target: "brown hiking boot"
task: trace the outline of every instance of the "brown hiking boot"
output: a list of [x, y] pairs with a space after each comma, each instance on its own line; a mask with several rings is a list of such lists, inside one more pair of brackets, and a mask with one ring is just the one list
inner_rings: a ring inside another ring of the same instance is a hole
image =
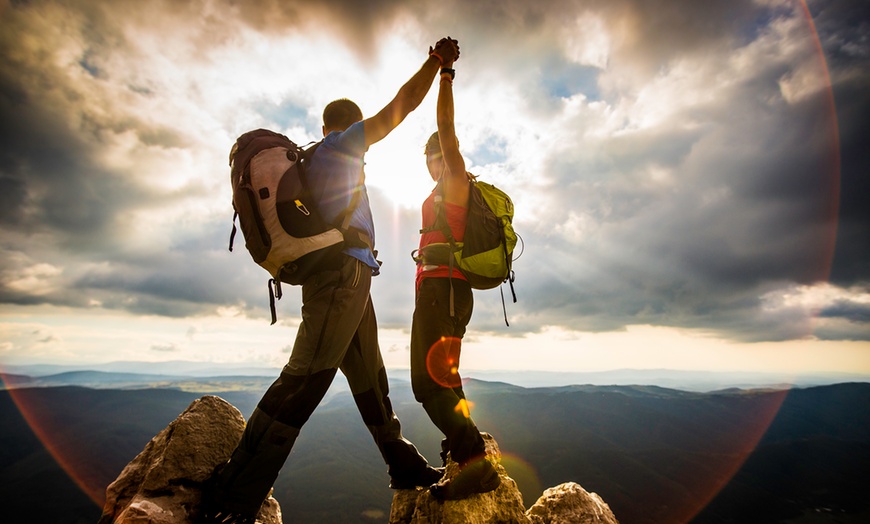
[[396, 476], [391, 478], [389, 487], [392, 489], [413, 489], [417, 487], [427, 487], [439, 481], [444, 474], [445, 468], [435, 468], [428, 466], [419, 470], [410, 475]]
[[488, 460], [482, 459], [468, 464], [453, 478], [448, 480], [443, 479], [430, 487], [430, 491], [437, 500], [458, 500], [467, 498], [475, 494], [490, 492], [498, 488], [501, 482], [498, 472]]

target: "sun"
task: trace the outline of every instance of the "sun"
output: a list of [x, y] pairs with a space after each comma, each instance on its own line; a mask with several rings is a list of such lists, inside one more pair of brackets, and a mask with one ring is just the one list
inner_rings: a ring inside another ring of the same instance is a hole
[[403, 129], [399, 129], [383, 140], [371, 146], [365, 157], [366, 184], [370, 191], [381, 191], [395, 206], [407, 208], [418, 208], [433, 189], [434, 183], [428, 173], [423, 153], [424, 133], [400, 133]]

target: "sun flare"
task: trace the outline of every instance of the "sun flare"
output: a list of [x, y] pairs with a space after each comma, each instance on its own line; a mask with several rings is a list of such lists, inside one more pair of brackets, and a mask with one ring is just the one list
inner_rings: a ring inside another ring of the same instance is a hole
[[389, 137], [383, 141], [372, 146], [366, 156], [366, 183], [368, 187], [379, 190], [395, 205], [407, 208], [418, 208], [429, 194], [434, 186], [425, 165], [422, 144], [426, 141], [413, 134], [401, 134], [401, 136]]

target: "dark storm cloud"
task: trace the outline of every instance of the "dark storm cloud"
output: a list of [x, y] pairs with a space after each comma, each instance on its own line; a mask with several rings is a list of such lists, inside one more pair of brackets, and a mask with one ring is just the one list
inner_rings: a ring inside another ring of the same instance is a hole
[[831, 72], [838, 117], [842, 167], [838, 235], [831, 276], [832, 282], [845, 286], [860, 282], [870, 287], [870, 261], [870, 208], [867, 204], [867, 197], [870, 193], [870, 157], [867, 153], [870, 149], [870, 51], [870, 7], [867, 2], [809, 2]]
[[120, 177], [89, 161], [90, 146], [79, 139], [62, 121], [44, 113], [35, 105], [19, 106], [12, 110], [0, 106], [0, 139], [5, 144], [0, 153], [0, 184], [3, 188], [3, 211], [0, 215], [1, 226], [28, 235], [50, 234], [59, 247], [76, 251], [97, 247], [107, 249], [119, 240], [115, 224], [118, 214], [132, 205], [146, 203], [154, 199], [155, 195], [137, 185], [134, 181]]
[[[65, 35], [60, 27], [52, 34], [33, 35], [28, 31], [42, 31], [65, 17], [61, 14], [47, 15], [39, 10], [39, 6], [26, 6], [35, 10], [32, 18], [10, 7], [0, 25], [4, 36], [0, 40], [0, 139], [0, 183], [3, 187], [3, 211], [0, 215], [3, 225], [13, 227], [27, 234], [52, 233], [57, 241], [74, 250], [77, 246], [91, 248], [95, 243], [106, 245], [118, 242], [115, 222], [120, 212], [135, 205], [150, 205], [158, 196], [121, 173], [109, 171], [93, 159], [103, 153], [103, 135], [133, 132], [142, 144], [175, 147], [183, 144], [175, 130], [155, 128], [126, 114], [112, 114], [110, 105], [103, 106], [104, 113], [83, 104], [84, 94], [69, 74], [70, 64], [61, 62], [57, 57], [70, 37], [90, 42], [92, 51], [122, 44], [101, 13], [84, 3], [83, 11], [69, 18], [75, 29]], [[95, 76], [101, 75], [96, 66], [88, 68], [83, 56], [82, 69]]]
[[866, 323], [870, 322], [870, 305], [866, 304], [856, 304], [850, 301], [840, 301], [824, 309], [820, 314], [824, 317], [845, 319], [857, 323]]
[[376, 40], [377, 35], [372, 32], [388, 24], [391, 19], [406, 3], [399, 0], [378, 0], [362, 3], [351, 0], [331, 0], [320, 2], [309, 2], [302, 0], [257, 0], [249, 2], [227, 2], [227, 10], [238, 10], [239, 17], [253, 27], [269, 29], [276, 32], [285, 31], [288, 25], [299, 25], [308, 23], [328, 25], [333, 24], [348, 33], [365, 40]]
[[448, 27], [463, 38], [461, 44], [473, 51], [462, 57], [464, 67], [470, 70], [521, 67], [522, 73], [529, 74], [541, 63], [552, 59], [551, 55], [560, 55], [564, 50], [554, 46], [554, 32], [564, 32], [582, 38], [582, 27], [577, 26], [577, 18], [589, 14], [600, 19], [605, 27], [616, 35], [612, 43], [614, 58], [638, 68], [648, 75], [653, 75], [665, 64], [682, 56], [704, 54], [720, 50], [724, 42], [749, 38], [744, 33], [753, 33], [769, 12], [750, 0], [718, 0], [703, 2], [688, 0], [622, 0], [560, 0], [533, 2], [520, 0], [471, 2], [456, 1], [441, 9], [430, 6], [427, 14], [428, 26]]
[[[552, 208], [589, 214], [599, 226], [578, 244], [565, 243], [563, 237], [533, 238], [526, 242], [548, 254], [554, 273], [532, 272], [532, 288], [542, 290], [534, 298], [532, 324], [547, 320], [588, 329], [611, 329], [621, 324], [644, 323], [701, 328], [716, 328], [743, 340], [763, 340], [806, 336], [806, 330], [797, 322], [795, 332], [780, 317], [756, 315], [762, 294], [779, 281], [812, 284], [826, 279], [834, 225], [831, 213], [837, 196], [832, 186], [828, 152], [814, 132], [818, 99], [803, 106], [760, 116], [751, 131], [735, 126], [703, 133], [699, 136], [684, 135], [691, 142], [675, 149], [672, 136], [662, 135], [662, 151], [677, 150], [677, 154], [650, 155], [656, 164], [673, 168], [678, 182], [675, 186], [647, 187], [642, 181], [615, 171], [593, 174], [590, 182], [577, 181], [577, 172], [568, 166], [558, 183], [564, 190], [554, 197], [561, 205]], [[560, 223], [558, 211], [550, 211], [552, 223]], [[758, 111], [760, 107], [731, 108], [735, 111]], [[548, 232], [538, 228], [534, 235], [549, 236]], [[614, 165], [631, 167], [614, 158]]]
[[[0, 205], [0, 225], [5, 230], [2, 245], [0, 300], [12, 304], [51, 304], [76, 307], [101, 306], [174, 316], [196, 313], [225, 298], [209, 292], [204, 276], [211, 276], [211, 271], [191, 268], [190, 260], [179, 260], [179, 252], [142, 255], [128, 245], [135, 240], [129, 219], [136, 211], [170, 205], [203, 188], [184, 188], [176, 194], [149, 189], [127, 171], [108, 169], [100, 159], [112, 149], [111, 138], [130, 134], [141, 147], [176, 149], [189, 145], [181, 129], [171, 129], [148, 123], [124, 111], [123, 102], [112, 100], [102, 81], [110, 74], [110, 60], [130, 51], [129, 42], [118, 32], [117, 19], [99, 3], [80, 2], [63, 9], [47, 1], [7, 8], [0, 25], [0, 139]], [[26, 282], [27, 266], [45, 264], [61, 272], [48, 292], [14, 282]], [[104, 88], [105, 99], [93, 105], [88, 87]], [[78, 62], [71, 62], [66, 54], [78, 48], [83, 51]], [[148, 89], [130, 87], [131, 96], [150, 96]]]

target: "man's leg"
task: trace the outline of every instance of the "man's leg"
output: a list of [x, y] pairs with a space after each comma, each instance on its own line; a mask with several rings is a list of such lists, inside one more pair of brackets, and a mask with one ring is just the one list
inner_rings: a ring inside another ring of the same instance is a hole
[[358, 328], [340, 368], [346, 376], [359, 411], [377, 446], [388, 466], [391, 479], [391, 486], [395, 488], [410, 488], [416, 486], [427, 486], [437, 481], [441, 475], [440, 471], [429, 467], [426, 460], [412, 443], [402, 436], [400, 421], [394, 412], [389, 397], [389, 385], [378, 342], [377, 323], [373, 306], [370, 298]]
[[329, 388], [366, 308], [370, 279], [364, 280], [360, 278], [362, 264], [348, 256], [340, 270], [320, 272], [303, 285], [302, 320], [290, 359], [279, 377], [266, 392], [251, 416], [239, 444], [217, 479], [218, 504], [227, 509], [244, 513], [255, 513], [267, 495], [292, 448], [301, 428], [313, 412]]

